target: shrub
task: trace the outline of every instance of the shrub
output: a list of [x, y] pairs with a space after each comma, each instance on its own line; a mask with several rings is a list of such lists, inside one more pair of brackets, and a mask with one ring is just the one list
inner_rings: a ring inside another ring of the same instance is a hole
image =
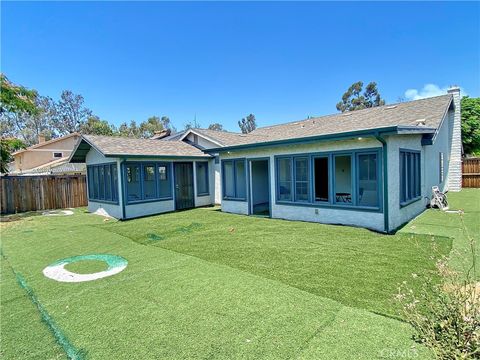
[[472, 253], [472, 259], [469, 269], [465, 272], [454, 271], [449, 265], [449, 258], [444, 256], [437, 260], [435, 270], [421, 278], [412, 273], [413, 281], [423, 281], [422, 285], [417, 292], [413, 291], [406, 281], [400, 285], [395, 299], [401, 303], [404, 317], [411, 323], [415, 330], [415, 340], [429, 347], [438, 359], [480, 359], [480, 282], [476, 283], [474, 277], [476, 264], [475, 253], [475, 244], [473, 238], [467, 235], [470, 241], [470, 249]]

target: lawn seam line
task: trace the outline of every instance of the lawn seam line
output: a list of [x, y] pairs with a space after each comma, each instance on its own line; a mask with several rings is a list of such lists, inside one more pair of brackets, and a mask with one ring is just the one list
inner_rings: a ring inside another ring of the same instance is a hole
[[57, 325], [52, 317], [38, 299], [33, 290], [28, 284], [24, 277], [12, 267], [4, 253], [2, 248], [1, 255], [6, 263], [7, 262], [15, 277], [20, 288], [24, 290], [33, 304], [37, 309], [43, 322], [45, 323], [57, 342], [65, 352], [68, 358], [74, 360], [82, 360], [85, 358], [84, 351], [76, 348], [70, 341], [59, 326]]

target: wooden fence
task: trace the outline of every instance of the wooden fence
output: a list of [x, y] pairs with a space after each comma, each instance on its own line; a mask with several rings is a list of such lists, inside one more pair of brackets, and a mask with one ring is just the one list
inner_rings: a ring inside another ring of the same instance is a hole
[[86, 180], [86, 175], [40, 175], [38, 176], [4, 176], [0, 177], [0, 186], [1, 202], [0, 213], [5, 214], [20, 212], [40, 210], [78, 207], [87, 205]]
[[462, 181], [463, 187], [468, 188], [480, 188], [480, 158], [464, 158], [462, 166]]

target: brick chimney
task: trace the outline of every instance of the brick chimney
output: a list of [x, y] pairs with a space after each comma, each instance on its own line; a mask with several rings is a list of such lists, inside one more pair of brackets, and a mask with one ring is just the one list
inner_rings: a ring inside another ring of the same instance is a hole
[[38, 142], [39, 144], [44, 142], [46, 141], [46, 137], [43, 135], [39, 134], [38, 137]]
[[462, 149], [461, 126], [461, 103], [460, 88], [457, 86], [452, 86], [447, 92], [453, 96], [453, 101], [454, 111], [449, 118], [450, 125], [449, 127], [452, 133], [450, 152], [448, 187], [450, 191], [460, 191], [462, 187]]

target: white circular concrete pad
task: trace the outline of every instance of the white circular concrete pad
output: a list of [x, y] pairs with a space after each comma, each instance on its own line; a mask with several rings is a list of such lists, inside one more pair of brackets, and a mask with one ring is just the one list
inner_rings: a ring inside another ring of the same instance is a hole
[[[125, 258], [116, 255], [102, 254], [92, 254], [88, 255], [84, 255], [76, 256], [59, 260], [46, 267], [43, 271], [43, 274], [48, 278], [61, 282], [82, 282], [95, 280], [117, 274], [124, 270], [127, 266], [128, 262]], [[82, 261], [84, 260], [98, 260], [106, 262], [108, 266], [107, 270], [89, 274], [81, 274], [70, 272], [64, 268], [66, 265], [75, 262]]]
[[73, 215], [74, 213], [73, 211], [69, 210], [53, 210], [49, 211], [44, 211], [42, 214], [42, 215], [47, 216], [66, 216]]

